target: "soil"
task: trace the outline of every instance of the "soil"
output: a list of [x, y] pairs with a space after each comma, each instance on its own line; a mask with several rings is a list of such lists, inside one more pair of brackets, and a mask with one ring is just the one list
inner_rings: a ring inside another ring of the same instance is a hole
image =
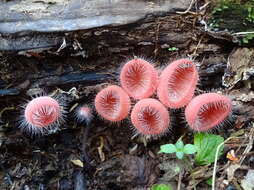
[[[240, 185], [249, 170], [254, 169], [254, 151], [252, 147], [254, 132], [252, 124], [253, 116], [253, 92], [251, 68], [251, 63], [254, 59], [253, 48], [239, 47], [238, 43], [233, 43], [230, 34], [210, 31], [205, 31], [203, 25], [199, 21], [207, 17], [206, 9], [198, 12], [196, 9], [185, 14], [177, 13], [153, 17], [149, 17], [131, 24], [113, 27], [103, 27], [71, 32], [50, 33], [46, 35], [57, 35], [64, 39], [58, 46], [44, 49], [33, 49], [21, 51], [0, 51], [0, 169], [0, 190], [57, 190], [76, 190], [91, 189], [102, 190], [147, 189], [156, 183], [171, 184], [174, 188], [187, 189], [211, 189], [206, 180], [212, 177], [213, 165], [205, 166], [196, 166], [191, 162], [193, 170], [186, 169], [181, 172], [174, 171], [174, 166], [180, 163], [174, 155], [157, 154], [161, 145], [168, 143], [175, 143], [182, 135], [184, 143], [193, 143], [193, 134], [182, 117], [183, 109], [170, 111], [173, 122], [169, 133], [160, 138], [146, 142], [139, 136], [134, 137], [133, 128], [129, 118], [120, 123], [110, 123], [100, 118], [94, 110], [94, 118], [89, 125], [78, 124], [75, 120], [74, 112], [70, 109], [76, 104], [89, 104], [93, 109], [93, 100], [98, 91], [109, 84], [119, 84], [118, 74], [122, 64], [127, 60], [136, 56], [141, 56], [153, 60], [155, 66], [159, 69], [163, 69], [169, 62], [184, 57], [191, 57], [199, 67], [200, 79], [197, 94], [209, 91], [220, 92], [231, 97], [234, 105], [233, 118], [230, 125], [224, 126], [213, 132], [222, 136], [226, 139], [233, 136], [225, 145], [224, 152], [217, 164], [217, 189], [241, 189]], [[55, 93], [64, 97], [66, 103], [66, 122], [57, 132], [43, 136], [32, 136], [21, 131], [18, 126], [22, 118], [23, 110], [22, 106], [35, 95]], [[231, 149], [235, 150], [236, 157], [241, 161], [237, 163], [227, 158], [227, 154]], [[243, 62], [239, 62], [241, 58], [246, 55], [246, 51], [250, 52]], [[178, 51], [170, 51], [169, 47], [176, 47]], [[233, 64], [241, 63], [241, 70]], [[249, 74], [247, 78], [242, 77], [244, 73]], [[232, 57], [234, 61], [228, 62]], [[237, 169], [232, 169], [237, 164]], [[193, 161], [193, 155], [189, 159]], [[204, 5], [204, 1], [199, 4]], [[238, 77], [234, 77], [236, 72]]]

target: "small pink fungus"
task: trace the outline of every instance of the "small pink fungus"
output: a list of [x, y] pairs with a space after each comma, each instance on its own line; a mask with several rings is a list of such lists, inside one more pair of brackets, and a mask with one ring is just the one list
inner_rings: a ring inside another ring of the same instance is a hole
[[104, 118], [110, 121], [120, 121], [124, 119], [128, 116], [130, 109], [130, 99], [127, 93], [120, 87], [115, 85], [111, 85], [102, 90], [96, 95], [95, 102], [95, 107], [99, 115], [100, 115]]
[[131, 120], [135, 128], [140, 134], [146, 135], [157, 136], [155, 135], [160, 136], [164, 134], [168, 131], [170, 120], [168, 111], [159, 101], [155, 99], [147, 98], [148, 99], [143, 99], [136, 103], [131, 113]]
[[166, 67], [163, 71], [160, 77], [157, 93], [159, 100], [166, 106], [170, 108], [174, 108], [174, 109], [183, 107], [187, 105], [191, 100], [193, 98], [196, 87], [198, 80], [198, 72], [196, 67], [194, 63], [191, 61], [187, 59], [181, 59], [173, 62]]
[[42, 133], [45, 131], [48, 131], [49, 129], [56, 128], [60, 125], [60, 121], [62, 121], [63, 120], [62, 115], [62, 110], [57, 100], [48, 96], [43, 96], [32, 99], [27, 105], [26, 105], [24, 113], [24, 121], [23, 121], [21, 126], [26, 130], [30, 130], [33, 134]]
[[127, 94], [135, 99], [141, 99], [150, 97], [155, 91], [157, 87], [158, 81], [158, 73], [154, 66], [148, 62], [144, 60], [139, 58], [135, 58], [127, 62], [123, 67], [120, 74], [120, 81], [121, 85], [123, 88], [127, 93]]
[[196, 131], [207, 131], [213, 129], [222, 124], [224, 123], [232, 110], [232, 104], [231, 100], [227, 97], [216, 93], [207, 93], [198, 96], [193, 99], [187, 106], [185, 110], [185, 116], [188, 123], [191, 128]]
[[79, 123], [80, 122], [86, 122], [86, 124], [89, 124], [92, 119], [93, 115], [92, 114], [92, 109], [87, 105], [82, 105], [84, 106], [79, 106], [76, 110], [76, 117]]

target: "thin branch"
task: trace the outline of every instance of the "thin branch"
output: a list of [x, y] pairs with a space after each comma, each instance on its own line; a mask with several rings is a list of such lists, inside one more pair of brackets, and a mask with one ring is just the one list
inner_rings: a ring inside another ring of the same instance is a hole
[[178, 181], [177, 190], [181, 190], [181, 186], [183, 174], [184, 172], [181, 170], [179, 174], [179, 175]]
[[254, 34], [254, 32], [238, 32], [236, 33], [231, 34], [234, 35], [243, 35], [250, 34]]
[[192, 0], [188, 8], [183, 12], [175, 12], [178, 14], [187, 14], [189, 12], [196, 1], [197, 0]]
[[215, 190], [215, 187], [216, 183], [215, 185], [216, 173], [216, 168], [219, 155], [220, 149], [223, 145], [231, 139], [234, 138], [238, 138], [236, 137], [229, 137], [229, 138], [225, 140], [225, 141], [218, 145], [218, 146], [216, 150], [214, 165], [212, 179], [212, 190]]

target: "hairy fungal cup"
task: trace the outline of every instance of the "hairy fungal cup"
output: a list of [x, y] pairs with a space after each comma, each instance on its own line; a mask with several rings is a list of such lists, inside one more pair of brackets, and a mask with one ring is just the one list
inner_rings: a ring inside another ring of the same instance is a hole
[[83, 106], [78, 106], [76, 109], [75, 114], [77, 121], [81, 123], [86, 122], [84, 123], [89, 124], [91, 121], [93, 117], [92, 113], [92, 109], [87, 105], [81, 105]]
[[221, 124], [226, 121], [227, 118], [230, 114], [232, 110], [232, 104], [231, 100], [227, 97], [219, 94], [213, 93], [208, 93], [197, 96], [193, 99], [188, 105], [185, 110], [185, 116], [188, 123], [191, 128], [196, 131], [208, 131], [215, 128]]
[[57, 99], [55, 99], [49, 96], [42, 96], [33, 99], [25, 106], [24, 115], [21, 126], [22, 129], [33, 134], [44, 134], [50, 131], [51, 130], [56, 130], [60, 125], [64, 121], [63, 116], [64, 113], [63, 106], [61, 106]]
[[197, 83], [199, 78], [197, 69], [194, 63], [191, 61], [187, 59], [181, 59], [173, 62], [166, 67], [161, 74], [157, 91], [157, 95], [160, 101], [167, 107], [176, 109], [179, 108], [186, 106], [191, 100], [193, 98]]
[[149, 98], [147, 99], [143, 99], [136, 103], [131, 113], [131, 120], [135, 128], [140, 134], [154, 136], [160, 136], [164, 134], [168, 131], [170, 120], [168, 111], [158, 100]]
[[127, 93], [127, 94], [135, 99], [141, 99], [150, 97], [155, 91], [157, 87], [158, 81], [158, 74], [157, 70], [153, 67], [153, 65], [148, 62], [144, 60], [139, 58], [135, 58], [127, 62], [123, 67], [120, 74], [120, 81], [121, 85], [123, 88]]
[[130, 109], [131, 105], [130, 104], [130, 99], [127, 93], [120, 87], [115, 85], [112, 85], [102, 90], [96, 95], [95, 102], [95, 107], [99, 115], [108, 120], [111, 121], [115, 122], [120, 121], [124, 119], [128, 116]]

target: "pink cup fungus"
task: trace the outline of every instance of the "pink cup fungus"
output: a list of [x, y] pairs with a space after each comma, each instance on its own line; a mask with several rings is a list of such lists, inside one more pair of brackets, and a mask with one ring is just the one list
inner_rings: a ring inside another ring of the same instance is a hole
[[120, 121], [124, 119], [128, 116], [130, 109], [130, 99], [128, 95], [121, 87], [114, 85], [112, 85], [102, 90], [96, 95], [95, 102], [95, 107], [99, 115], [100, 115], [107, 120], [115, 122]]
[[88, 105], [81, 105], [83, 106], [78, 106], [75, 112], [75, 114], [77, 121], [81, 123], [84, 122], [87, 124], [89, 124], [93, 117], [92, 110]]
[[131, 113], [131, 120], [137, 132], [143, 135], [156, 136], [160, 136], [164, 134], [168, 131], [170, 120], [168, 111], [158, 100], [149, 98], [147, 99], [143, 99], [136, 103]]
[[155, 91], [157, 87], [158, 81], [158, 73], [151, 63], [139, 58], [135, 58], [127, 62], [123, 67], [120, 74], [120, 81], [121, 85], [123, 88], [127, 93], [127, 94], [135, 99], [141, 99], [150, 97]]
[[167, 107], [176, 109], [179, 108], [186, 106], [191, 100], [193, 98], [196, 87], [198, 80], [198, 73], [197, 69], [195, 65], [192, 61], [185, 59], [181, 59], [173, 62], [165, 68], [161, 74], [157, 91], [157, 94], [160, 101]]
[[227, 118], [230, 114], [232, 110], [232, 104], [231, 100], [227, 97], [219, 94], [213, 93], [207, 93], [198, 96], [193, 99], [187, 106], [185, 110], [185, 116], [188, 123], [191, 129], [195, 131], [208, 131], [213, 129], [225, 122]]
[[47, 96], [43, 96], [32, 99], [27, 105], [26, 105], [24, 113], [24, 118], [22, 122], [21, 127], [23, 130], [31, 132], [33, 134], [44, 134], [50, 130], [54, 130], [58, 128], [60, 124], [64, 121], [63, 118], [63, 114], [64, 110], [63, 109], [57, 100], [51, 97]]

